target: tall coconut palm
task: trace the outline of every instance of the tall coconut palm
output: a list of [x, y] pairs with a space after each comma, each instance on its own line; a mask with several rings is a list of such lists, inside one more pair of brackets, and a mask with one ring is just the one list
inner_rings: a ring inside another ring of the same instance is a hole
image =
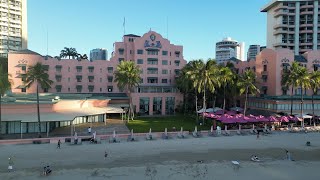
[[132, 121], [134, 117], [134, 112], [133, 110], [131, 93], [133, 90], [133, 88], [139, 85], [141, 79], [140, 78], [140, 70], [138, 66], [136, 65], [134, 61], [121, 61], [121, 63], [117, 66], [117, 70], [114, 72], [115, 78], [115, 82], [117, 82], [117, 86], [118, 86], [120, 90], [125, 90], [128, 92], [129, 98], [129, 104], [128, 121], [131, 116]]
[[12, 83], [13, 85], [11, 78], [10, 80], [11, 75], [5, 72], [1, 64], [0, 67], [0, 135], [2, 132], [1, 133], [2, 129], [1, 125], [2, 119], [2, 105], [1, 103], [2, 99], [1, 99], [3, 95], [7, 92], [6, 91], [10, 90]]
[[248, 98], [248, 94], [249, 92], [254, 95], [255, 94], [260, 92], [258, 88], [256, 87], [255, 82], [256, 77], [255, 73], [251, 70], [246, 70], [240, 77], [240, 78], [237, 84], [239, 86], [240, 90], [240, 95], [244, 93], [245, 93], [245, 100], [244, 111], [244, 115], [246, 115], [247, 105]]
[[282, 87], [283, 85], [286, 89], [290, 87], [291, 85], [291, 107], [290, 112], [292, 116], [293, 113], [293, 102], [294, 88], [295, 88], [299, 85], [297, 85], [295, 80], [298, 79], [298, 72], [300, 71], [301, 67], [298, 62], [293, 62], [290, 68], [291, 69], [285, 70], [283, 72], [281, 81]]
[[[219, 77], [219, 70], [217, 67], [216, 61], [211, 59], [208, 59], [206, 63], [202, 60], [195, 60], [194, 63], [193, 69], [190, 69], [187, 73], [192, 81], [193, 82], [193, 86], [198, 92], [199, 93], [203, 92], [203, 109], [205, 112], [206, 108], [206, 90], [208, 90], [213, 93], [214, 92], [216, 88], [220, 86]], [[202, 122], [204, 125], [204, 115], [203, 118], [203, 122]]]
[[320, 87], [320, 71], [314, 71], [310, 73], [310, 85], [312, 92], [312, 105], [313, 117], [313, 121], [314, 119], [315, 114], [314, 111], [314, 95], [316, 95], [318, 90]]
[[26, 79], [25, 84], [27, 88], [30, 88], [34, 83], [36, 86], [37, 105], [38, 129], [38, 134], [40, 138], [41, 136], [41, 124], [40, 117], [39, 98], [39, 88], [41, 87], [42, 89], [46, 88], [50, 88], [53, 81], [49, 79], [49, 74], [48, 76], [47, 69], [39, 62], [33, 66], [29, 66], [26, 75]]
[[60, 55], [61, 58], [66, 57], [68, 57], [70, 59], [72, 56], [73, 60], [76, 56], [77, 58], [79, 54], [77, 52], [75, 48], [69, 47], [71, 48], [66, 47], [65, 46], [63, 50], [61, 50]]
[[[300, 69], [297, 74], [299, 78], [295, 79], [295, 83], [293, 84], [299, 85], [297, 86], [301, 88], [301, 107], [300, 112], [302, 120], [303, 118], [303, 90], [310, 88], [310, 74], [308, 72], [307, 68], [300, 66]], [[304, 127], [304, 121], [302, 121], [302, 127]]]
[[235, 76], [231, 69], [227, 67], [222, 67], [220, 70], [220, 74], [219, 76], [220, 82], [223, 87], [223, 111], [225, 111], [226, 101], [226, 89], [227, 85], [233, 83], [233, 81], [235, 77]]

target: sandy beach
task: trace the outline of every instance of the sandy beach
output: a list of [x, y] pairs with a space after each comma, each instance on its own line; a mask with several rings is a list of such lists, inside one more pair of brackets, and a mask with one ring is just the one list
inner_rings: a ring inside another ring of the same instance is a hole
[[[277, 132], [267, 136], [263, 136], [259, 139], [252, 135], [244, 136], [218, 137], [210, 137], [179, 139], [145, 141], [141, 139], [137, 142], [130, 142], [122, 141], [118, 143], [111, 144], [104, 141], [100, 144], [93, 144], [71, 145], [63, 143], [60, 150], [56, 148], [56, 144], [24, 145], [0, 145], [0, 180], [13, 179], [74, 179], [128, 179], [132, 180], [151, 179], [234, 179], [242, 180], [259, 178], [260, 180], [281, 179], [299, 180], [304, 179], [320, 179], [320, 175], [318, 171], [320, 166], [320, 133], [297, 134]], [[42, 167], [48, 163], [53, 169], [53, 173], [49, 176], [45, 177], [41, 176]], [[8, 159], [9, 156], [13, 157], [15, 172], [7, 173]], [[292, 154], [294, 161], [285, 160], [285, 153], [284, 149], [288, 149]], [[258, 156], [262, 161], [257, 163], [250, 161], [250, 156], [254, 154]], [[236, 166], [231, 163], [232, 160], [239, 161], [240, 167]], [[106, 149], [108, 153], [108, 157], [104, 160], [104, 153]], [[312, 146], [305, 146], [306, 141], [310, 141]]]

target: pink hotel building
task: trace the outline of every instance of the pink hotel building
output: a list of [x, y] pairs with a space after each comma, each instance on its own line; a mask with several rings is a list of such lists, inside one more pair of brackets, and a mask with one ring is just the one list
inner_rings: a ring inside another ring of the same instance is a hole
[[135, 61], [137, 65], [141, 68], [141, 82], [132, 95], [135, 110], [141, 114], [154, 115], [159, 114], [164, 115], [169, 114], [173, 114], [175, 108], [182, 100], [182, 96], [175, 86], [175, 79], [179, 74], [180, 69], [185, 66], [186, 62], [183, 58], [183, 47], [171, 44], [169, 40], [164, 38], [159, 34], [153, 31], [150, 31], [142, 36], [130, 34], [123, 36], [123, 42], [115, 42], [113, 51], [110, 60], [98, 60], [91, 62], [87, 60], [65, 59], [58, 59], [47, 56], [43, 56], [35, 52], [28, 50], [23, 50], [9, 53], [8, 59], [8, 69], [12, 76], [14, 85], [12, 88], [12, 93], [36, 93], [35, 85], [27, 89], [24, 84], [26, 73], [29, 67], [40, 61], [48, 70], [49, 78], [54, 81], [50, 89], [41, 90], [41, 93], [69, 93], [78, 94], [82, 93], [89, 94], [97, 94], [104, 95], [111, 100], [116, 101], [117, 97], [126, 93], [120, 91], [114, 81], [114, 73], [119, 62], [126, 60]]
[[[290, 68], [290, 65], [295, 61], [299, 62], [302, 66], [306, 67], [310, 71], [320, 71], [320, 50], [309, 51], [301, 55], [295, 55], [293, 50], [285, 49], [271, 50], [273, 49], [265, 49], [257, 55], [255, 59], [248, 61], [242, 61], [234, 59], [229, 61], [235, 64], [236, 71], [240, 74], [247, 69], [253, 70], [256, 74], [258, 87], [260, 88], [260, 94], [256, 96], [252, 96], [249, 100], [248, 107], [252, 109], [265, 110], [273, 112], [285, 112], [290, 113], [291, 105], [291, 86], [289, 89], [282, 87], [281, 82], [283, 72]], [[303, 109], [305, 114], [312, 113], [312, 104], [311, 99], [312, 91], [299, 88], [294, 88], [294, 97], [293, 114], [300, 114], [301, 102], [301, 92], [304, 96], [304, 105]], [[320, 97], [319, 95], [320, 91], [318, 91], [318, 95], [315, 95], [314, 108], [315, 106], [315, 114], [320, 115]]]

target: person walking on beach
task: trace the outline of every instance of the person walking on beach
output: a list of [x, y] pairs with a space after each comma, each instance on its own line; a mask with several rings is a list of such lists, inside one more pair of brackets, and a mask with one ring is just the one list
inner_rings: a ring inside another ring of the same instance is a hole
[[60, 138], [58, 141], [57, 148], [60, 149], [61, 149], [61, 143]]
[[288, 150], [284, 150], [286, 151], [286, 159], [290, 161], [293, 161], [291, 155], [291, 154]]
[[14, 165], [13, 161], [11, 157], [9, 157], [8, 160], [8, 172], [12, 172], [13, 170], [13, 165]]
[[107, 151], [105, 151], [104, 156], [105, 161], [108, 155]]
[[88, 130], [88, 134], [91, 134], [91, 127], [89, 127]]

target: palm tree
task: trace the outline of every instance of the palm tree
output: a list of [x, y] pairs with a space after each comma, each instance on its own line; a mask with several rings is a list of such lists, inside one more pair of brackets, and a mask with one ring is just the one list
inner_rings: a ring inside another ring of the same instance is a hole
[[[300, 68], [297, 74], [297, 79], [295, 79], [295, 83], [294, 84], [298, 85], [301, 89], [301, 110], [300, 108], [301, 112], [299, 113], [301, 113], [301, 117], [303, 120], [303, 90], [306, 89], [310, 88], [310, 74], [308, 72], [307, 68], [306, 68], [302, 66], [300, 66]], [[304, 119], [302, 122], [302, 127], [304, 127]]]
[[74, 60], [75, 57], [78, 57], [78, 54], [75, 48], [70, 47], [70, 48], [65, 47], [63, 48], [65, 49], [61, 50], [60, 55], [61, 58], [66, 57], [68, 57], [70, 59], [71, 56]]
[[[203, 92], [203, 109], [205, 112], [206, 108], [206, 90], [208, 90], [213, 93], [214, 92], [216, 87], [220, 86], [220, 83], [218, 78], [219, 72], [218, 67], [217, 69], [216, 61], [211, 59], [208, 59], [206, 63], [202, 60], [195, 60], [193, 65], [193, 69], [190, 69], [187, 73], [192, 81], [193, 82], [193, 86], [198, 92], [199, 93]], [[204, 125], [204, 115], [203, 118], [203, 122], [202, 122]]]
[[298, 86], [295, 80], [298, 79], [298, 73], [300, 70], [301, 66], [297, 62], [293, 62], [290, 68], [291, 69], [285, 70], [283, 72], [281, 82], [282, 86], [287, 89], [288, 88], [291, 86], [291, 112], [290, 110], [291, 116], [293, 113], [293, 102], [294, 88]]
[[134, 117], [134, 112], [133, 110], [131, 92], [132, 92], [134, 87], [138, 86], [141, 80], [140, 75], [140, 70], [138, 66], [136, 65], [134, 61], [121, 61], [121, 63], [117, 66], [117, 70], [114, 72], [115, 78], [115, 82], [117, 82], [117, 86], [118, 86], [120, 90], [126, 89], [128, 93], [129, 97], [129, 104], [128, 121], [131, 116], [132, 121]]
[[1, 133], [2, 127], [1, 128], [2, 116], [2, 107], [1, 100], [2, 96], [4, 96], [5, 92], [6, 94], [6, 91], [10, 90], [12, 83], [13, 85], [11, 78], [10, 80], [11, 75], [5, 72], [1, 64], [0, 66], [0, 134], [3, 134]]
[[260, 92], [258, 88], [256, 87], [255, 82], [256, 77], [255, 73], [251, 70], [246, 70], [240, 77], [240, 79], [237, 84], [239, 86], [240, 90], [240, 95], [244, 93], [245, 93], [245, 99], [244, 112], [244, 116], [246, 115], [247, 105], [248, 98], [248, 94], [249, 92], [254, 95], [255, 94]]
[[53, 81], [49, 79], [49, 75], [47, 73], [47, 69], [45, 69], [43, 65], [39, 62], [38, 62], [33, 66], [29, 66], [28, 69], [26, 76], [26, 81], [25, 83], [27, 88], [29, 88], [34, 84], [36, 84], [37, 105], [38, 126], [38, 130], [39, 130], [38, 134], [40, 138], [41, 136], [41, 128], [40, 117], [39, 98], [39, 85], [42, 89], [46, 88], [50, 88]]
[[226, 99], [226, 88], [228, 84], [233, 83], [233, 81], [235, 77], [235, 76], [231, 69], [227, 67], [222, 67], [220, 70], [220, 78], [219, 76], [221, 84], [223, 87], [223, 100], [224, 98], [223, 103], [223, 111], [225, 111]]
[[310, 73], [310, 84], [312, 92], [312, 102], [313, 118], [313, 122], [314, 120], [314, 95], [316, 95], [318, 90], [320, 87], [320, 71], [314, 71]]
[[183, 98], [184, 110], [184, 114], [186, 114], [187, 105], [186, 98], [188, 93], [193, 89], [192, 86], [192, 82], [188, 76], [187, 73], [191, 67], [191, 63], [189, 63], [184, 67], [182, 68], [180, 73], [176, 81], [177, 88], [183, 93]]

